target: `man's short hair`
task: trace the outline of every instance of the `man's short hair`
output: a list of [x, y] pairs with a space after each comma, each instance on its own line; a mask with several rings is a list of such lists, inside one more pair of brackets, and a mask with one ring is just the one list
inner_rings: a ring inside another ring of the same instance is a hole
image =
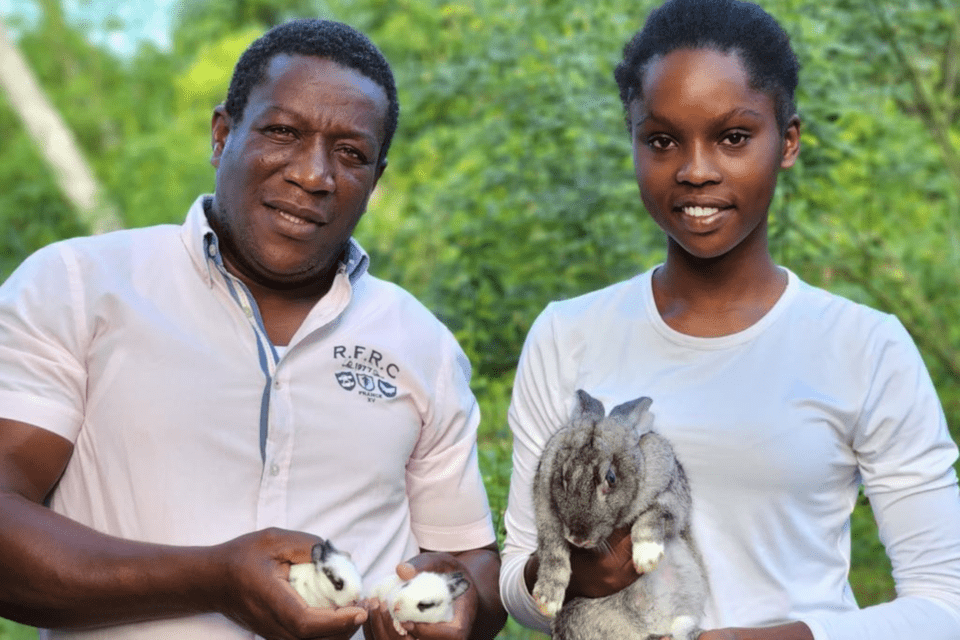
[[252, 89], [263, 81], [270, 61], [277, 55], [303, 55], [326, 59], [358, 72], [373, 81], [384, 89], [388, 100], [388, 108], [384, 125], [384, 133], [379, 161], [384, 162], [398, 122], [399, 105], [393, 72], [388, 62], [381, 52], [366, 35], [343, 23], [318, 19], [298, 19], [281, 24], [271, 29], [251, 44], [243, 53], [236, 64], [228, 91], [225, 109], [232, 119], [241, 121]]

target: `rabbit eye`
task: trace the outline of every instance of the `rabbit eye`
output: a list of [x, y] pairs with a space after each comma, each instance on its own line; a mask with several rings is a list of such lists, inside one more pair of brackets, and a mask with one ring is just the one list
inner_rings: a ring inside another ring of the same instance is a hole
[[607, 470], [605, 478], [606, 482], [611, 486], [615, 484], [616, 480], [616, 475], [613, 469], [611, 468]]
[[335, 590], [340, 591], [344, 588], [344, 581], [340, 578], [335, 575], [330, 569], [324, 567], [322, 570], [324, 574], [332, 584]]

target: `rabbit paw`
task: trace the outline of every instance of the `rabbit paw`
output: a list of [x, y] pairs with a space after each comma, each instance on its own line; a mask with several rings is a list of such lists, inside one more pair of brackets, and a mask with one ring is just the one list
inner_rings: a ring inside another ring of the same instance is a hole
[[671, 627], [670, 637], [676, 640], [693, 640], [698, 636], [700, 631], [697, 625], [697, 621], [692, 616], [679, 616], [673, 620]]
[[659, 562], [664, 556], [664, 546], [658, 542], [652, 541], [643, 541], [633, 543], [633, 560], [635, 568], [638, 573], [646, 573], [655, 569]]
[[557, 614], [562, 606], [565, 593], [565, 587], [557, 583], [546, 583], [543, 581], [538, 581], [534, 588], [533, 595], [539, 609], [543, 614], [552, 618]]

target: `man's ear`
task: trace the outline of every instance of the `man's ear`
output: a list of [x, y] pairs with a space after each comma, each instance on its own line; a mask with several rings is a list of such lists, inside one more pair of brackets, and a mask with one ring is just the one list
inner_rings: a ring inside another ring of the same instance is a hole
[[801, 122], [798, 116], [794, 114], [788, 122], [783, 141], [781, 161], [780, 166], [784, 169], [792, 167], [796, 161], [800, 150], [800, 132]]
[[373, 187], [375, 188], [387, 167], [388, 162], [385, 157], [379, 164], [374, 181]]
[[216, 106], [213, 112], [211, 124], [211, 135], [212, 153], [210, 162], [215, 168], [219, 167], [220, 161], [232, 123], [230, 117], [223, 104]]

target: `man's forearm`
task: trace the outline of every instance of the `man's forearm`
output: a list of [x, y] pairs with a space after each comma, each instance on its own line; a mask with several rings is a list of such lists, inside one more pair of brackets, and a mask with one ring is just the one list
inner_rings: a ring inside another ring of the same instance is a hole
[[495, 546], [454, 554], [470, 573], [478, 593], [478, 608], [471, 635], [471, 640], [492, 640], [503, 627], [506, 621], [507, 615], [500, 598], [499, 589], [499, 580], [500, 556]]
[[197, 548], [173, 547], [123, 540], [102, 534], [53, 512], [16, 494], [3, 492], [0, 496], [0, 605], [0, 615], [28, 624], [49, 627], [86, 627], [191, 614], [211, 609], [206, 597], [218, 569], [208, 554]]

